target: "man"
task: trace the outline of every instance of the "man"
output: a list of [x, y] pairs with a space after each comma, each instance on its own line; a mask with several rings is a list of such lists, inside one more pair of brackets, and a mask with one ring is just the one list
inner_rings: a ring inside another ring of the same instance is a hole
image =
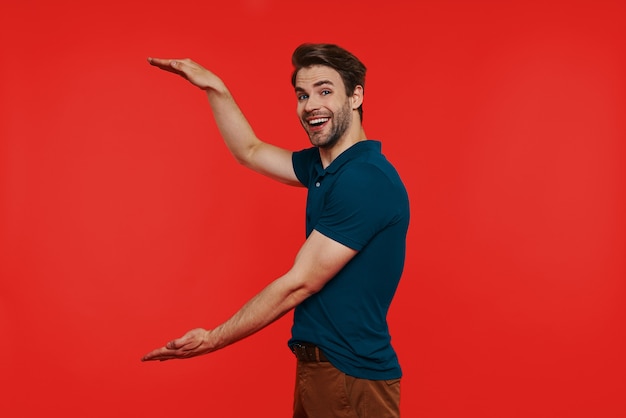
[[294, 51], [292, 81], [297, 101], [297, 113], [313, 147], [295, 153], [258, 140], [224, 83], [216, 75], [189, 59], [177, 60], [149, 58], [151, 65], [180, 75], [199, 88], [205, 90], [221, 135], [236, 160], [253, 170], [290, 185], [307, 187], [306, 240], [297, 254], [292, 268], [284, 275], [274, 280], [227, 321], [211, 330], [195, 329], [146, 355], [143, 361], [187, 358], [215, 351], [255, 333], [295, 308], [291, 339], [287, 343], [298, 359], [293, 417], [398, 417], [399, 410], [401, 368], [391, 343], [386, 316], [403, 270], [409, 214], [408, 195], [396, 171], [381, 153], [381, 143], [366, 139], [362, 124], [362, 109], [366, 67], [353, 55], [339, 46], [327, 44], [303, 44]]

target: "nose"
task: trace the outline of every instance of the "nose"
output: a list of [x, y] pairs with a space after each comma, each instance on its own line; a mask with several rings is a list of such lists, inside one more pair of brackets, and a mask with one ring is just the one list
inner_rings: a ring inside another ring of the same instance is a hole
[[319, 106], [319, 101], [316, 100], [314, 95], [310, 95], [307, 99], [304, 104], [304, 111], [308, 113], [316, 110], [319, 109], [320, 105]]

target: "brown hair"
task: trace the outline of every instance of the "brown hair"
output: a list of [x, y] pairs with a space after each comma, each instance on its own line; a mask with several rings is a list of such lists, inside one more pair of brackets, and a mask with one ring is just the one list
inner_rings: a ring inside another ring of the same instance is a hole
[[[365, 89], [365, 81], [366, 67], [358, 58], [348, 51], [334, 44], [314, 44], [306, 43], [297, 47], [292, 56], [292, 62], [294, 69], [292, 76], [292, 85], [294, 88], [297, 74], [300, 69], [316, 65], [321, 65], [331, 67], [339, 73], [345, 86], [347, 96], [351, 96], [358, 85]], [[358, 110], [361, 121], [363, 118], [363, 110], [361, 105]]]

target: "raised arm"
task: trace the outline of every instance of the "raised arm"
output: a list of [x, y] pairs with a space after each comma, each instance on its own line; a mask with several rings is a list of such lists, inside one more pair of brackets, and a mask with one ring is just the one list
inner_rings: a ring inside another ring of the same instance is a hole
[[199, 328], [191, 330], [182, 337], [169, 342], [163, 347], [154, 350], [143, 357], [141, 361], [180, 359], [206, 354], [230, 345], [260, 330], [281, 317], [310, 296], [323, 288], [355, 255], [355, 251], [329, 238], [314, 230], [300, 250], [290, 271], [271, 283], [241, 308], [236, 314], [223, 324], [211, 330]]
[[219, 130], [228, 148], [236, 160], [245, 166], [255, 171], [284, 183], [296, 186], [301, 186], [294, 173], [291, 158], [293, 152], [264, 142], [257, 137], [226, 86], [220, 78], [210, 71], [189, 59], [170, 59], [148, 58], [150, 64], [161, 69], [181, 76], [200, 89], [205, 90]]

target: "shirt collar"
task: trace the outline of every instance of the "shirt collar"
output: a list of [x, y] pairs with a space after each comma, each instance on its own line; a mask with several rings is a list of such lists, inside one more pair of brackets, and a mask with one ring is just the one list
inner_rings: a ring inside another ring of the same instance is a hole
[[318, 175], [323, 175], [327, 173], [336, 173], [344, 164], [360, 155], [373, 151], [379, 153], [381, 153], [382, 146], [380, 141], [370, 140], [365, 140], [357, 142], [337, 156], [325, 170], [323, 169], [320, 161], [317, 167], [316, 167]]

